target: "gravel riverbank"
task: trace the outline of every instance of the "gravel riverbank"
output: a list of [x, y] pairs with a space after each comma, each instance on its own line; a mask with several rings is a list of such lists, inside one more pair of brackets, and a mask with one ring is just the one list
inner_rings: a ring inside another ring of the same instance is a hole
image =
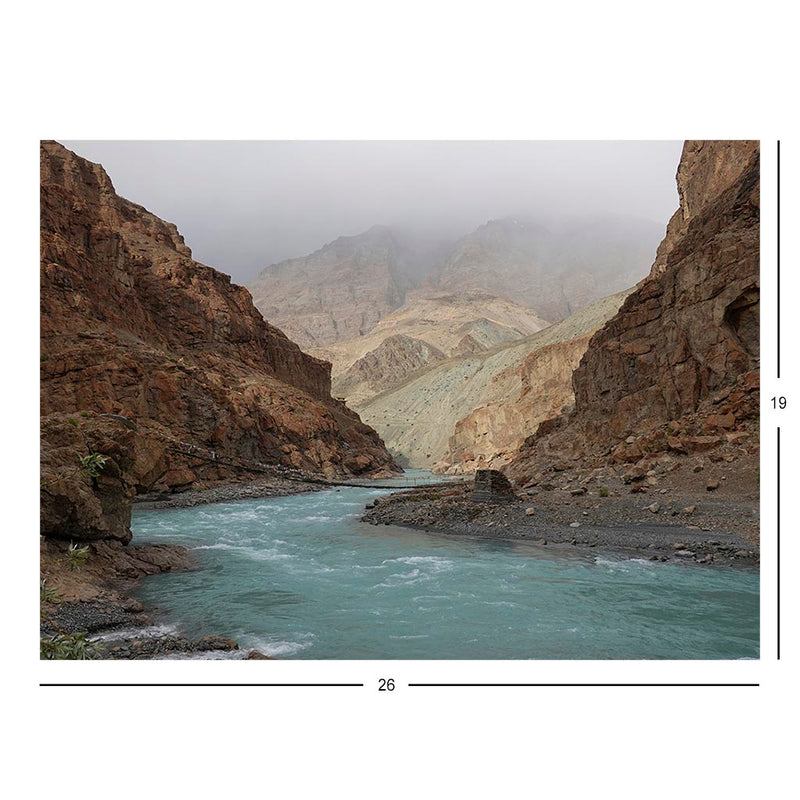
[[659, 561], [755, 565], [759, 558], [758, 544], [741, 534], [758, 522], [758, 505], [716, 498], [704, 498], [702, 502], [676, 492], [668, 500], [647, 498], [640, 495], [602, 496], [585, 492], [575, 495], [565, 492], [543, 492], [534, 498], [516, 496], [504, 502], [481, 502], [472, 499], [471, 488], [445, 488], [406, 492], [378, 499], [367, 507], [363, 521], [374, 525], [391, 524], [443, 534], [489, 539], [526, 540], [536, 543], [598, 549]]

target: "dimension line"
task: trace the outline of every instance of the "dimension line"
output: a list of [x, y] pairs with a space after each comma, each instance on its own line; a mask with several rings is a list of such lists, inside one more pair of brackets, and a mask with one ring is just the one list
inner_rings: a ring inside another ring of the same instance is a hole
[[169, 687], [173, 688], [180, 687], [194, 688], [199, 687], [216, 687], [220, 688], [237, 687], [259, 688], [264, 687], [322, 687], [326, 688], [347, 687], [363, 687], [364, 683], [39, 683], [40, 687]]
[[780, 379], [781, 353], [781, 275], [780, 254], [781, 232], [781, 201], [780, 178], [780, 139], [777, 142], [777, 378]]
[[781, 617], [781, 579], [780, 556], [781, 518], [781, 429], [779, 425], [777, 428], [777, 478], [776, 482], [777, 506], [777, 660], [780, 660]]
[[533, 687], [549, 688], [554, 687], [608, 687], [612, 688], [631, 687], [759, 687], [760, 683], [408, 683], [408, 687]]

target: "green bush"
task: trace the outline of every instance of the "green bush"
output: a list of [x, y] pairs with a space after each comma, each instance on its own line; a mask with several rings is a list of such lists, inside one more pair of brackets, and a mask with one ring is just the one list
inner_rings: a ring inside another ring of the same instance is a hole
[[83, 566], [90, 557], [90, 550], [88, 545], [80, 546], [71, 541], [67, 551], [67, 565], [70, 570], [74, 570]]
[[88, 639], [86, 633], [77, 633], [75, 634], [60, 634], [40, 640], [40, 658], [46, 660], [84, 660], [94, 658], [97, 654], [97, 641]]
[[57, 604], [61, 602], [61, 598], [60, 597], [55, 589], [46, 585], [46, 579], [40, 579], [40, 602]]
[[601, 497], [608, 497], [610, 494], [609, 488], [605, 486], [601, 486], [598, 490], [598, 495]]
[[106, 463], [110, 458], [93, 452], [85, 456], [78, 456], [78, 461], [82, 468], [86, 469], [90, 476], [94, 477], [98, 477], [104, 468]]

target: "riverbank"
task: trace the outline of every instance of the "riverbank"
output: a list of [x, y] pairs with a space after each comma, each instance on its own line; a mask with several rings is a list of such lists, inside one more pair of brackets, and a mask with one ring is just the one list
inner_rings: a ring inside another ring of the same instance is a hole
[[133, 509], [176, 508], [186, 508], [215, 503], [266, 497], [279, 497], [308, 492], [320, 491], [326, 487], [321, 485], [270, 477], [246, 483], [230, 483], [203, 488], [193, 488], [179, 493], [138, 495], [133, 502]]
[[166, 544], [124, 545], [118, 542], [104, 541], [83, 544], [82, 557], [70, 556], [68, 542], [40, 539], [40, 572], [41, 578], [40, 635], [43, 640], [62, 641], [68, 646], [87, 646], [86, 657], [102, 659], [147, 659], [160, 657], [202, 654], [206, 657], [218, 657], [224, 653], [241, 658], [267, 658], [256, 651], [239, 651], [239, 644], [232, 639], [212, 635], [191, 639], [154, 627], [152, 618], [141, 602], [130, 595], [142, 577], [166, 573], [192, 571], [200, 568], [186, 547]]
[[504, 500], [485, 502], [472, 499], [472, 489], [443, 487], [395, 494], [377, 499], [368, 505], [362, 520], [373, 525], [393, 525], [440, 534], [476, 538], [527, 541], [540, 545], [556, 545], [577, 548], [594, 548], [655, 561], [754, 566], [759, 562], [758, 531], [758, 504], [726, 497], [704, 497], [670, 488], [654, 497], [610, 491], [607, 487], [592, 489], [570, 487], [537, 489], [529, 493], [519, 492]]

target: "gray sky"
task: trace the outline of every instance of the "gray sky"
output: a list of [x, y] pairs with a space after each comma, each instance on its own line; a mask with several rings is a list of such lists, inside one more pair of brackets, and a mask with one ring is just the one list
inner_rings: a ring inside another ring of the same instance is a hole
[[489, 219], [507, 216], [551, 216], [613, 213], [647, 218], [664, 226], [679, 203], [674, 180], [682, 145], [680, 141], [587, 142], [285, 141], [61, 141], [69, 149], [104, 166], [119, 194], [178, 226], [196, 259], [231, 275], [236, 282], [247, 284], [268, 264], [311, 252], [339, 236], [357, 234], [378, 223], [456, 237], [468, 233]]

